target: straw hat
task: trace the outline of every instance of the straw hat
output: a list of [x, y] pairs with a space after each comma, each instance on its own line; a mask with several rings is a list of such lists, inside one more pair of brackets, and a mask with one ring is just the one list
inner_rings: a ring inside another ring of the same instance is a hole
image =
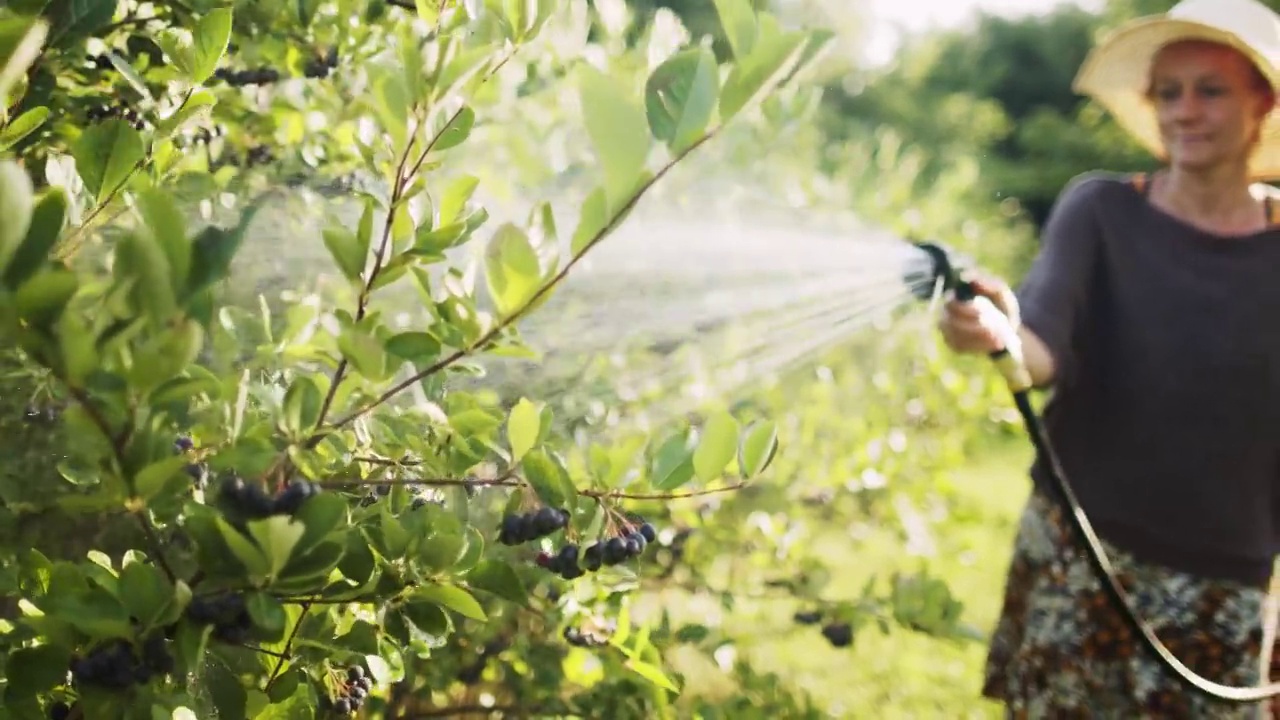
[[[1154, 111], [1146, 97], [1153, 58], [1163, 46], [1175, 41], [1202, 40], [1225, 44], [1241, 52], [1252, 61], [1280, 93], [1280, 16], [1256, 0], [1184, 0], [1164, 14], [1144, 17], [1125, 24], [1102, 39], [1086, 58], [1072, 85], [1076, 92], [1093, 97], [1109, 111], [1120, 125], [1157, 157], [1165, 156]], [[1255, 179], [1266, 180], [1280, 177], [1280, 113], [1272, 113], [1264, 123], [1259, 144], [1250, 163], [1251, 174]]]

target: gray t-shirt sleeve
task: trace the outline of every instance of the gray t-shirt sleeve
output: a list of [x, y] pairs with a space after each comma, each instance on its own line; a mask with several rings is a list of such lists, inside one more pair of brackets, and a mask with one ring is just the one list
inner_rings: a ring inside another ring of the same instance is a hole
[[1086, 174], [1072, 180], [1059, 195], [1043, 229], [1041, 248], [1017, 292], [1022, 323], [1046, 344], [1054, 360], [1055, 374], [1053, 385], [1061, 387], [1071, 382], [1077, 369], [1073, 338], [1078, 327], [1087, 320], [1088, 296], [1099, 257], [1102, 232], [1097, 209], [1098, 196], [1111, 181], [1100, 175]]

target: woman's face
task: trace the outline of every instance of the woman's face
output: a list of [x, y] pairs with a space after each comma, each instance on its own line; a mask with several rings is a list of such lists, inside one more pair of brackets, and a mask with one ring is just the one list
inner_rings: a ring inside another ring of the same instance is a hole
[[1172, 165], [1198, 171], [1245, 161], [1252, 148], [1261, 123], [1275, 104], [1274, 97], [1246, 57], [1233, 49], [1220, 45], [1202, 42], [1184, 42], [1167, 46], [1158, 55], [1152, 69], [1151, 100], [1155, 106], [1161, 134]]

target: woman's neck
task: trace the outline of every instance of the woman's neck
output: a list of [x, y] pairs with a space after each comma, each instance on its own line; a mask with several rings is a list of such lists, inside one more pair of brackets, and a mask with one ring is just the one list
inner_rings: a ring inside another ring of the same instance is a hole
[[1153, 199], [1175, 214], [1213, 231], [1232, 233], [1257, 231], [1265, 228], [1267, 223], [1260, 199], [1254, 195], [1246, 171], [1237, 167], [1222, 167], [1200, 172], [1193, 172], [1173, 167], [1162, 172], [1153, 189]]

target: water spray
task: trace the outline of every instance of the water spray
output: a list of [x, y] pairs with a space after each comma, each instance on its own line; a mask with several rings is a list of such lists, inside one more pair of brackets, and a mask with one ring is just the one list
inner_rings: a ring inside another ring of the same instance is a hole
[[[1252, 703], [1280, 696], [1280, 682], [1253, 687], [1235, 687], [1214, 682], [1196, 673], [1179, 660], [1163, 643], [1150, 625], [1139, 616], [1127, 592], [1119, 581], [1106, 551], [1079, 502], [1044, 431], [1042, 423], [1029, 398], [1033, 382], [1023, 360], [1020, 341], [1015, 335], [1004, 338], [1004, 347], [990, 353], [990, 357], [1005, 380], [1034, 447], [1041, 458], [1047, 462], [1052, 485], [1066, 504], [1072, 524], [1085, 540], [1090, 560], [1112, 599], [1132, 628], [1144, 642], [1181, 681], [1214, 698], [1235, 703]], [[938, 243], [921, 242], [913, 244], [929, 259], [930, 283], [921, 283], [920, 268], [914, 266], [904, 274], [904, 280], [919, 290], [914, 294], [926, 302], [941, 293], [961, 302], [970, 302], [978, 296], [973, 283], [965, 278], [969, 263]]]

